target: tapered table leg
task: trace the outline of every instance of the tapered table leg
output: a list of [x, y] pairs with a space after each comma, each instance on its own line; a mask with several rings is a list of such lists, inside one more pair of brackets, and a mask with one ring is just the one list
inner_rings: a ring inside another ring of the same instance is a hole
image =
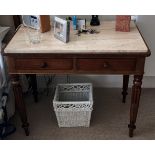
[[122, 93], [123, 97], [122, 102], [125, 103], [126, 101], [126, 97], [128, 93], [127, 90], [128, 90], [129, 76], [130, 75], [123, 75], [123, 89]]
[[13, 88], [15, 99], [16, 107], [18, 110], [22, 123], [22, 128], [24, 128], [26, 136], [30, 135], [29, 134], [29, 123], [27, 121], [27, 117], [25, 105], [23, 99], [22, 90], [19, 79], [19, 75], [11, 75], [11, 80]]
[[136, 127], [136, 124], [135, 126], [138, 111], [140, 98], [141, 92], [141, 88], [143, 75], [134, 75], [133, 85], [132, 90], [131, 105], [130, 110], [130, 124], [128, 125], [129, 129], [129, 136], [132, 137], [133, 137], [133, 132]]

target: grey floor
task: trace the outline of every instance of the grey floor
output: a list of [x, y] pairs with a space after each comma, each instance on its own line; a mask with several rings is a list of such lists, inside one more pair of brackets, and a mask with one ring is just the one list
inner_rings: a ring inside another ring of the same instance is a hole
[[21, 127], [21, 123], [18, 114], [16, 114], [12, 121], [16, 126], [17, 129], [15, 133], [9, 136], [7, 139], [39, 140], [43, 139], [60, 140], [104, 140], [108, 139], [113, 140], [144, 139], [155, 139], [155, 89], [143, 89], [141, 99], [137, 121], [137, 128], [134, 133], [134, 137], [129, 139], [128, 134], [128, 130], [127, 126], [129, 122], [129, 118], [130, 100], [131, 90], [129, 90], [129, 94], [127, 97], [127, 101], [125, 105], [121, 101], [122, 98], [121, 93], [121, 89], [100, 88], [96, 88], [94, 91], [94, 109], [92, 115], [91, 123], [89, 128], [58, 128], [56, 117], [52, 107], [52, 97], [46, 96], [45, 94], [39, 95], [39, 103], [34, 103], [31, 95], [26, 95], [24, 98], [26, 103], [28, 114], [28, 118], [30, 125], [30, 136], [25, 136], [23, 131]]

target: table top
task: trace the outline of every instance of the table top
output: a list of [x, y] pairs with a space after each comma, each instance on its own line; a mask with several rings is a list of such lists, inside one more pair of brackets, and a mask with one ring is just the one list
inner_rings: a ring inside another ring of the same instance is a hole
[[81, 34], [81, 36], [76, 35], [76, 31], [71, 31], [70, 36], [70, 42], [66, 43], [64, 43], [54, 37], [53, 30], [52, 28], [51, 31], [44, 33], [40, 34], [41, 38], [41, 42], [36, 44], [29, 43], [29, 39], [27, 31], [28, 28], [21, 26], [7, 46], [4, 50], [6, 54], [14, 54], [19, 53], [23, 54], [36, 53], [55, 53], [60, 54], [58, 53], [75, 54], [83, 54], [81, 53], [88, 54], [121, 54], [119, 53], [126, 54], [145, 54], [149, 51], [143, 40], [134, 22], [131, 22], [131, 31], [129, 32], [123, 32], [115, 31], [115, 21], [104, 21], [100, 26], [90, 27], [100, 32], [96, 34]]

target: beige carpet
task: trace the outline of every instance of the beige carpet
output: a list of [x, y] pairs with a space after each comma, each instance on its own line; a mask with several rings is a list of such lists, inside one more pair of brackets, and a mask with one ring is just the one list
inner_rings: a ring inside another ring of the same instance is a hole
[[137, 118], [137, 128], [134, 133], [134, 138], [128, 138], [128, 130], [127, 126], [129, 122], [129, 116], [130, 98], [131, 90], [129, 90], [129, 95], [127, 96], [127, 100], [126, 104], [121, 103], [122, 96], [121, 94], [122, 90], [120, 89], [95, 88], [94, 91], [94, 109], [92, 115], [91, 124], [89, 128], [60, 128], [57, 126], [57, 122], [55, 114], [53, 110], [52, 103], [52, 97], [44, 95], [39, 95], [39, 103], [34, 103], [31, 95], [25, 96], [25, 101], [27, 105], [28, 118], [30, 125], [30, 136], [25, 136], [23, 131], [21, 127], [21, 123], [18, 115], [16, 114], [12, 121], [16, 126], [17, 130], [14, 134], [10, 135], [7, 139], [22, 139], [39, 140], [43, 139], [60, 140], [104, 140], [108, 139], [115, 140], [126, 139], [155, 139], [155, 89], [143, 89], [141, 99], [138, 117]]

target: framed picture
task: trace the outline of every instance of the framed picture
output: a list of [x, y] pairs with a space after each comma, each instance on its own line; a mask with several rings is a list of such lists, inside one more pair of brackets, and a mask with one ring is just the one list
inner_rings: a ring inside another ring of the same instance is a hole
[[54, 36], [58, 39], [66, 43], [69, 42], [70, 27], [70, 23], [66, 20], [56, 17], [54, 19]]

